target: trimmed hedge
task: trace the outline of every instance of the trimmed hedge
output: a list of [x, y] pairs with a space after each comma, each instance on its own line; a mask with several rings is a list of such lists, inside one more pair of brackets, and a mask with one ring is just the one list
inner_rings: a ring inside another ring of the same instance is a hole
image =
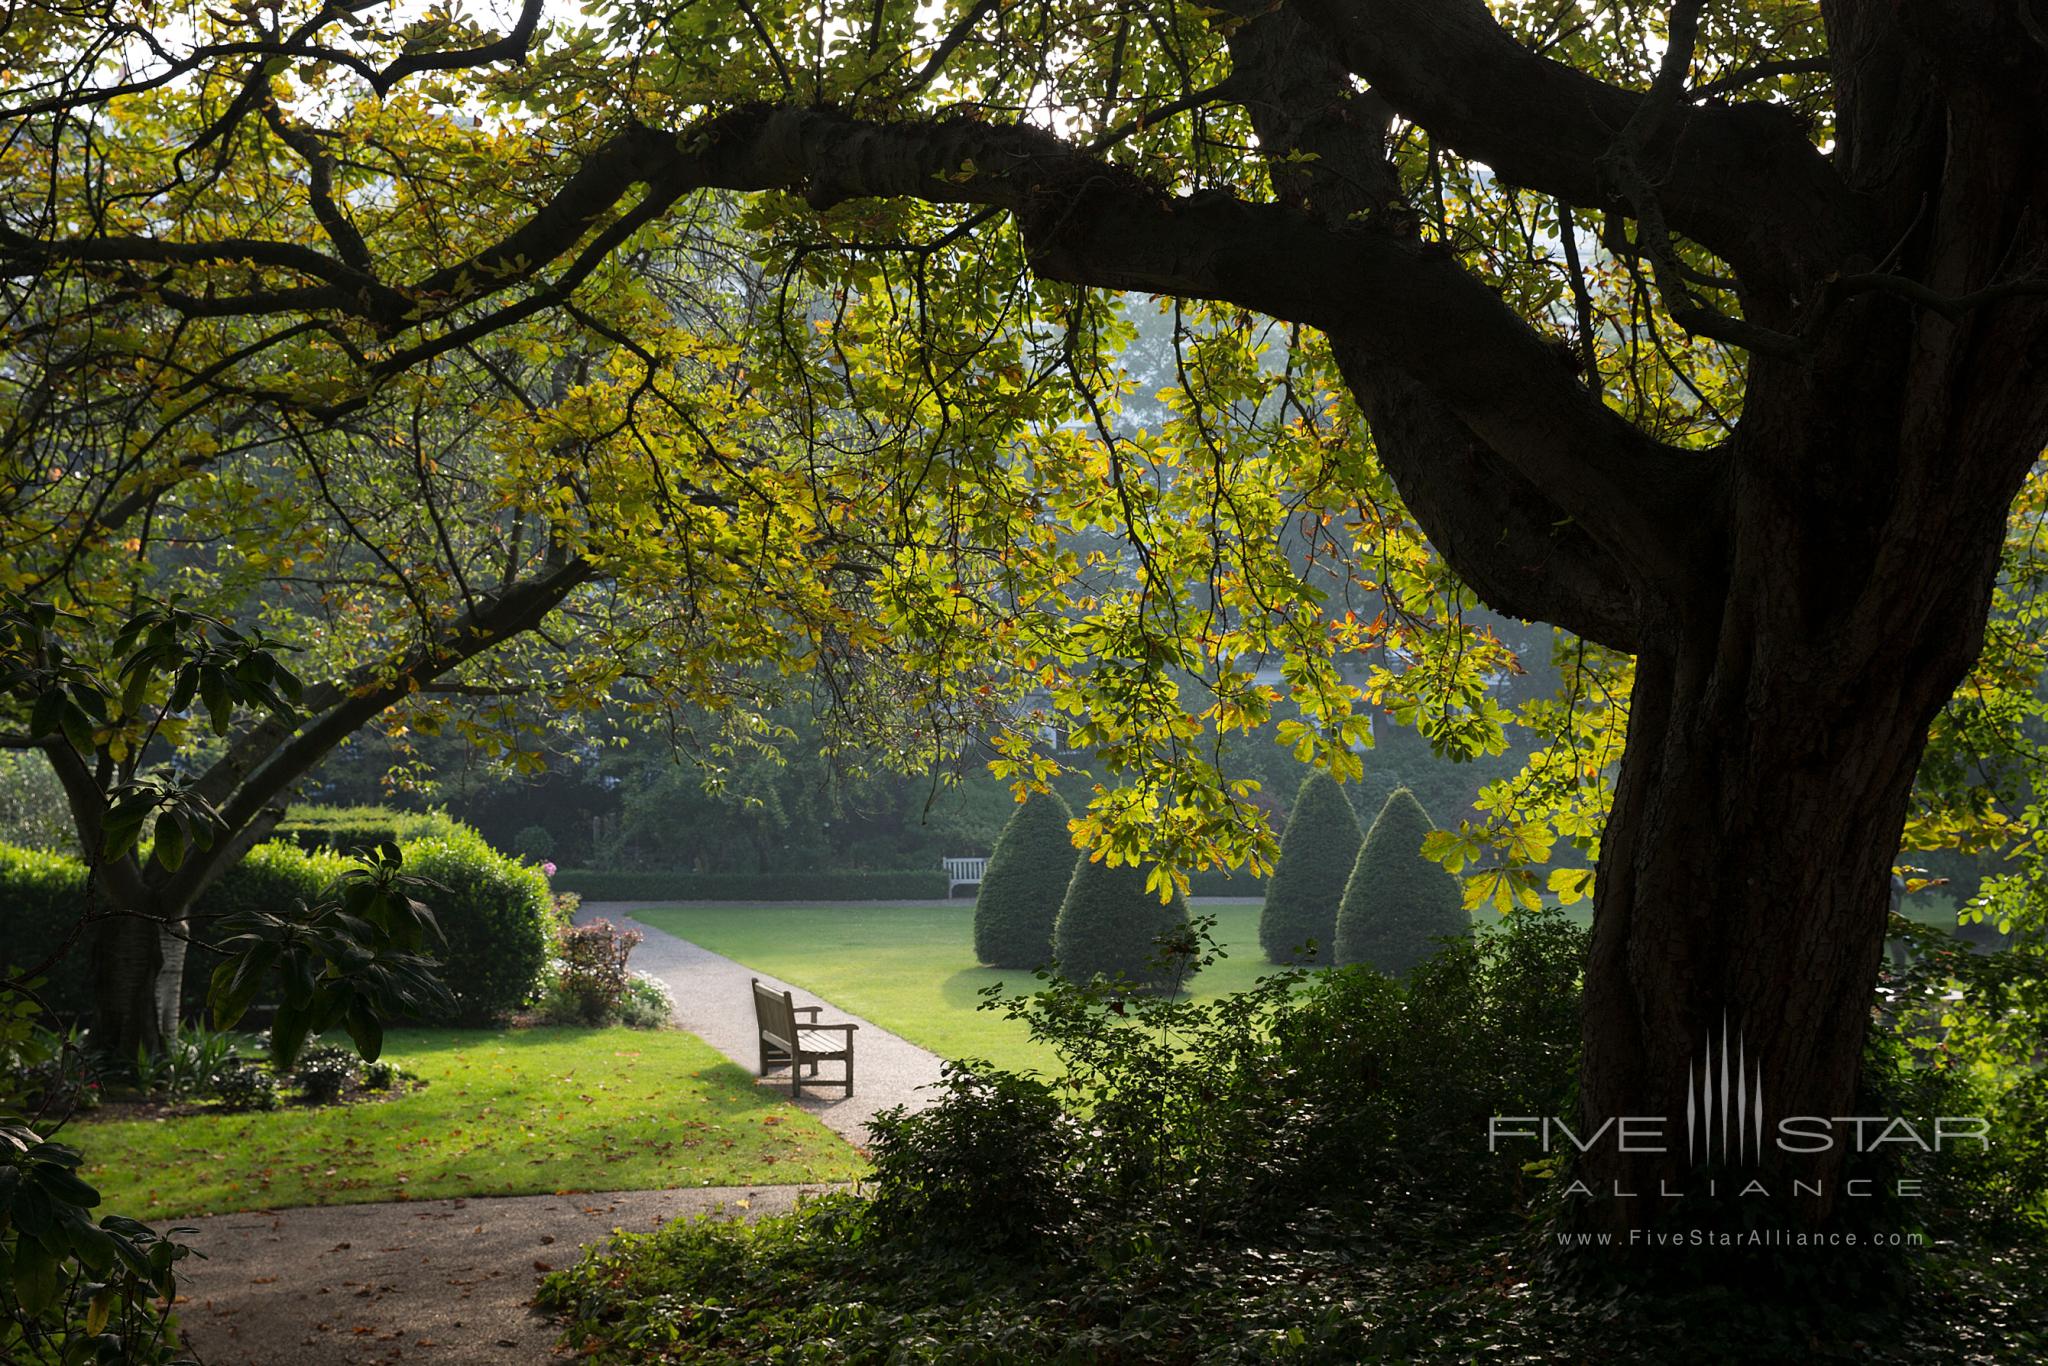
[[[449, 941], [438, 953], [442, 974], [458, 1002], [454, 1013], [425, 1023], [479, 1024], [518, 1007], [533, 992], [553, 943], [554, 913], [547, 885], [540, 873], [494, 850], [475, 832], [447, 821], [445, 835], [402, 842], [408, 871], [440, 885], [421, 896], [434, 911]], [[76, 858], [0, 845], [0, 962], [11, 970], [40, 963], [75, 925], [83, 903], [86, 869]], [[217, 917], [250, 909], [284, 910], [299, 902], [314, 903], [352, 860], [333, 851], [308, 852], [281, 840], [257, 846], [204, 893], [193, 909], [195, 930], [202, 939], [217, 939]], [[93, 1005], [89, 951], [82, 941], [50, 972], [42, 993], [58, 1013], [74, 1018], [89, 1015]], [[211, 973], [222, 957], [196, 942], [189, 951], [181, 988], [181, 1007], [187, 1018], [202, 1018]]]
[[[39, 965], [70, 934], [83, 911], [86, 871], [83, 861], [64, 854], [0, 845], [0, 970], [9, 975]], [[93, 1003], [87, 936], [80, 933], [67, 955], [47, 972], [40, 993], [54, 1011], [69, 1017], [89, 1013]]]
[[437, 952], [443, 981], [455, 999], [448, 1016], [428, 1018], [426, 1024], [484, 1025], [521, 1006], [533, 993], [554, 945], [555, 917], [547, 879], [537, 870], [491, 848], [477, 832], [459, 826], [446, 835], [403, 843], [405, 871], [435, 885], [418, 896], [434, 913], [447, 944]]
[[1155, 987], [1170, 984], [1157, 939], [1185, 927], [1188, 919], [1185, 901], [1177, 892], [1164, 904], [1145, 886], [1147, 866], [1128, 864], [1115, 866], [1083, 856], [1078, 860], [1054, 926], [1054, 950], [1061, 974], [1072, 980], [1122, 976], [1134, 982]]
[[898, 901], [947, 899], [948, 880], [942, 871], [846, 872], [801, 872], [758, 874], [702, 874], [678, 871], [606, 871], [562, 869], [552, 879], [556, 891], [578, 893], [586, 901], [644, 900], [649, 901], [789, 901], [810, 902], [844, 900]]
[[[1304, 780], [1288, 819], [1274, 871], [1268, 883], [1259, 925], [1260, 943], [1269, 961], [1278, 964], [1331, 961], [1339, 907], [1364, 837], [1343, 788], [1328, 773], [1317, 771]], [[1299, 951], [1312, 942], [1311, 954]]]
[[464, 827], [442, 812], [402, 812], [379, 806], [335, 806], [315, 805], [291, 805], [272, 832], [273, 838], [290, 842], [305, 850], [350, 853], [373, 850], [382, 843], [446, 835]]
[[1005, 825], [994, 846], [975, 902], [974, 925], [975, 953], [980, 962], [998, 967], [1037, 968], [1053, 956], [1054, 926], [1080, 854], [1071, 841], [1068, 827], [1072, 811], [1056, 792], [1033, 792]]
[[1344, 893], [1337, 918], [1335, 956], [1339, 964], [1363, 963], [1391, 977], [1403, 978], [1442, 947], [1437, 939], [1469, 935], [1471, 926], [1456, 878], [1420, 853], [1421, 844], [1432, 828], [1432, 821], [1411, 792], [1403, 787], [1390, 795], [1365, 838]]

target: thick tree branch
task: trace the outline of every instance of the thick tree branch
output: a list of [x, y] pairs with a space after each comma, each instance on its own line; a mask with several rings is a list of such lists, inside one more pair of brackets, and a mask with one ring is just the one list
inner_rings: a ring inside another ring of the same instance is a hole
[[534, 627], [575, 589], [596, 576], [596, 565], [580, 557], [567, 560], [546, 573], [483, 599], [473, 611], [463, 614], [440, 639], [419, 646], [393, 669], [361, 672], [346, 683], [329, 685], [309, 695], [309, 704], [325, 708], [254, 766], [220, 810], [228, 831], [239, 831], [337, 744], [381, 712], [429, 680], [440, 677], [466, 661]]
[[[1634, 651], [1641, 635], [1629, 568], [1401, 368], [1399, 355], [1332, 333], [1339, 366], [1367, 417], [1380, 458], [1436, 550], [1490, 606], [1513, 615], [1549, 621], [1613, 648]], [[1388, 158], [1385, 136], [1393, 112], [1370, 95], [1360, 96], [1317, 32], [1283, 8], [1241, 25], [1230, 37], [1234, 87], [1243, 93], [1280, 197], [1335, 228], [1363, 219], [1412, 237], [1399, 176]]]
[[[1633, 211], [1601, 168], [1619, 133], [1632, 122], [1649, 96], [1617, 87], [1520, 47], [1479, 0], [1290, 0], [1310, 22], [1330, 35], [1345, 63], [1398, 111], [1455, 151], [1490, 165], [1504, 180], [1586, 206]], [[1828, 273], [1864, 243], [1867, 233], [1856, 201], [1792, 115], [1767, 105], [1702, 106], [1680, 103], [1648, 149], [1658, 159], [1657, 197], [1671, 229], [1697, 240], [1750, 277], [1750, 284], [1783, 293]]]
[[1368, 348], [1412, 378], [1612, 555], [1650, 577], [1684, 574], [1687, 550], [1660, 508], [1700, 482], [1704, 462], [1648, 441], [1579, 385], [1550, 344], [1446, 253], [1365, 224], [1330, 225], [1306, 210], [1215, 195], [1175, 198], [1038, 130], [971, 122], [877, 124], [827, 111], [754, 107], [718, 118], [682, 143], [695, 148], [702, 182], [730, 190], [794, 189], [822, 208], [849, 198], [904, 196], [940, 203], [993, 205], [1016, 214], [1034, 269], [1046, 277], [1084, 285], [1221, 300], [1316, 327]]

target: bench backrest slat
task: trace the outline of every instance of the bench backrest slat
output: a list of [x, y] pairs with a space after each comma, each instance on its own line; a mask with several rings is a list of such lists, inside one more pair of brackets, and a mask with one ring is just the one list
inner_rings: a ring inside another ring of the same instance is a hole
[[792, 994], [788, 992], [777, 992], [756, 980], [752, 982], [753, 994], [759, 1031], [773, 1042], [785, 1048], [794, 1044], [797, 1038], [797, 1028]]

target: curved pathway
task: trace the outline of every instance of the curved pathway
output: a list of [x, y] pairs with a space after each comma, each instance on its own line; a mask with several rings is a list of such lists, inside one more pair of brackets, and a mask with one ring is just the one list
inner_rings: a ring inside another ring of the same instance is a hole
[[[641, 933], [645, 940], [632, 952], [631, 967], [663, 978], [675, 998], [677, 1022], [752, 1073], [758, 1069], [758, 1050], [749, 980], [756, 978], [773, 987], [792, 991], [798, 1004], [823, 1004], [820, 1020], [855, 1022], [855, 1091], [850, 1098], [829, 1086], [805, 1090], [800, 1105], [857, 1146], [866, 1143], [866, 1124], [878, 1111], [899, 1105], [915, 1109], [930, 1103], [937, 1093], [925, 1089], [940, 1081], [940, 1057], [807, 991], [632, 918], [635, 910], [673, 902], [583, 902], [577, 918], [580, 922], [602, 917]], [[787, 1072], [777, 1072], [771, 1080], [762, 1082], [788, 1095]], [[835, 1064], [821, 1063], [820, 1075], [828, 1075]]]
[[[755, 1186], [345, 1205], [200, 1217], [176, 1223], [204, 1256], [182, 1263], [179, 1314], [191, 1344], [210, 1366], [395, 1366], [399, 1363], [541, 1362], [551, 1358], [556, 1329], [527, 1308], [540, 1274], [575, 1263], [583, 1247], [619, 1229], [646, 1231], [688, 1214], [747, 1219], [789, 1210], [798, 1195], [824, 1186]], [[633, 910], [656, 903], [586, 902], [578, 919], [606, 918], [644, 934], [631, 965], [663, 978], [675, 997], [677, 1022], [752, 1072], [758, 1063], [749, 980], [755, 977], [825, 1007], [822, 1018], [856, 1023], [856, 1093], [847, 1098], [830, 1089], [807, 1091], [799, 1103], [852, 1143], [865, 1143], [867, 1121], [882, 1108], [928, 1104], [940, 1073], [938, 1056], [802, 990], [631, 918]], [[787, 1095], [787, 1081], [759, 1082]]]

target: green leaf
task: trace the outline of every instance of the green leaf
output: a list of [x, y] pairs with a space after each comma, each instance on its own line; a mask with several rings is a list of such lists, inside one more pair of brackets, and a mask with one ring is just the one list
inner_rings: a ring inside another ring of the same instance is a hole
[[381, 1054], [383, 1039], [383, 1026], [366, 1007], [359, 1003], [349, 1010], [346, 1021], [348, 1031], [365, 1061], [375, 1062]]

